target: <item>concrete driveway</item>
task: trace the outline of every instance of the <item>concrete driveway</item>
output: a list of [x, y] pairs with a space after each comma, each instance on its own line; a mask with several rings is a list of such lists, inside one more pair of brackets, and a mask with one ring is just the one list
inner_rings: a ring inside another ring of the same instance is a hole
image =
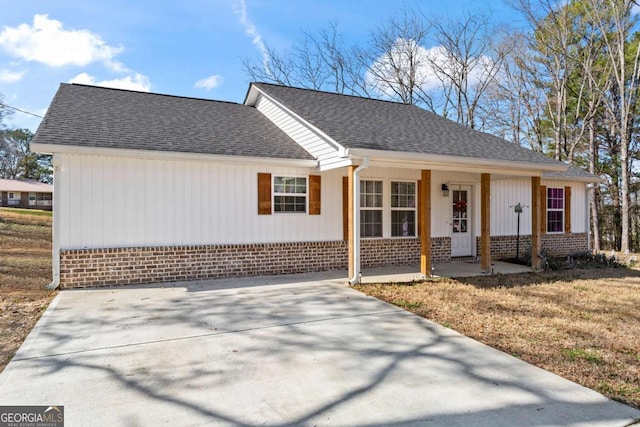
[[331, 275], [300, 275], [296, 276], [181, 283], [166, 286], [68, 291], [60, 292], [15, 357], [0, 376], [0, 404], [65, 405], [66, 426], [211, 425], [329, 425], [352, 426], [413, 425], [444, 426], [624, 426], [640, 418], [640, 411], [607, 399], [601, 395], [385, 303], [363, 295], [331, 280]]

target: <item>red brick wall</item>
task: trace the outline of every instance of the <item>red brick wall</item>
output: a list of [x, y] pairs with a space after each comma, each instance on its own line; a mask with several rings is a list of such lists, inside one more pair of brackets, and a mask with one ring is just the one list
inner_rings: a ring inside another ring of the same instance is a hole
[[[565, 256], [573, 254], [577, 252], [583, 252], [588, 250], [588, 237], [586, 233], [572, 233], [570, 234], [543, 234], [541, 239], [542, 241], [542, 248], [546, 250], [549, 256]], [[517, 236], [491, 236], [491, 254], [493, 259], [510, 258], [514, 258], [516, 252]], [[520, 236], [520, 257], [522, 257], [530, 251], [531, 245], [531, 235]], [[476, 249], [479, 257], [481, 253], [480, 246], [480, 238], [476, 237]]]
[[[191, 246], [122, 248], [108, 249], [64, 250], [60, 252], [60, 281], [63, 288], [133, 284], [216, 278], [282, 274], [335, 270], [346, 270], [348, 266], [348, 247], [345, 241], [318, 242]], [[361, 244], [361, 262], [363, 268], [398, 265], [420, 265], [420, 241], [416, 238], [395, 239], [364, 239]], [[450, 238], [433, 238], [432, 243], [433, 262], [450, 262]]]

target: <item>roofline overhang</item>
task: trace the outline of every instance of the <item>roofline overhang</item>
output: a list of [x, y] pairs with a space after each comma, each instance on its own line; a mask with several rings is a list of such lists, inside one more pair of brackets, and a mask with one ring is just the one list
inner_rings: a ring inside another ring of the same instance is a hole
[[52, 154], [57, 153], [75, 155], [134, 158], [143, 159], [168, 160], [202, 161], [232, 163], [255, 164], [263, 164], [289, 166], [303, 167], [308, 168], [318, 168], [318, 160], [296, 159], [292, 159], [267, 157], [210, 154], [202, 153], [166, 151], [94, 147], [54, 144], [31, 143], [31, 151], [43, 154]]
[[601, 177], [597, 176], [589, 177], [579, 176], [574, 177], [564, 176], [546, 176], [543, 174], [541, 178], [546, 181], [568, 181], [572, 182], [595, 183], [604, 183], [608, 181]]
[[398, 164], [405, 164], [409, 167], [431, 168], [441, 170], [445, 170], [453, 168], [457, 169], [462, 168], [467, 171], [472, 172], [487, 172], [494, 171], [498, 173], [518, 171], [525, 173], [529, 172], [531, 176], [540, 176], [544, 172], [562, 172], [568, 170], [568, 165], [559, 162], [556, 164], [541, 164], [526, 162], [506, 161], [465, 157], [438, 155], [410, 152], [399, 152], [393, 151], [353, 148], [347, 148], [346, 153], [354, 158], [361, 158], [368, 157], [372, 162], [390, 162]]

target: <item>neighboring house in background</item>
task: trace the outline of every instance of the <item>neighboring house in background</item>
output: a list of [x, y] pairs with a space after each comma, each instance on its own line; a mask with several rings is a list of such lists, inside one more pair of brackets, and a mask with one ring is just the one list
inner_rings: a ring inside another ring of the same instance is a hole
[[22, 180], [0, 179], [0, 207], [17, 207], [31, 209], [52, 210], [52, 206], [54, 186], [49, 184], [43, 183], [33, 180]]
[[588, 184], [599, 181], [597, 177], [491, 135], [478, 132], [411, 105], [254, 82], [241, 104], [62, 83], [30, 146], [33, 151], [53, 155], [55, 191], [54, 234], [54, 282], [66, 287], [136, 283], [346, 269], [353, 282], [363, 267], [419, 264], [421, 273], [430, 274], [432, 263], [450, 262], [459, 257], [479, 257], [485, 271], [490, 270], [491, 259], [515, 256], [517, 203], [525, 207], [521, 217], [522, 248], [533, 247], [533, 266], [539, 268], [541, 248], [559, 256], [589, 249]]

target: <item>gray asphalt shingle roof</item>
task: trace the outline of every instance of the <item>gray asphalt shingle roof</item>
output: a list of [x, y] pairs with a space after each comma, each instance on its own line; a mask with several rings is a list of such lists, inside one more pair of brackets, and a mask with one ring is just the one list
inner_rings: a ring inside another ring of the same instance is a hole
[[34, 143], [107, 148], [153, 150], [160, 151], [296, 159], [313, 159], [313, 157], [253, 107], [227, 102], [173, 96], [73, 84], [61, 84], [37, 132]]
[[324, 132], [344, 147], [450, 156], [543, 164], [557, 164], [558, 162], [545, 156], [492, 135], [477, 131], [415, 106], [400, 103], [263, 83], [252, 83], [258, 88], [281, 103]]
[[574, 179], [588, 180], [589, 181], [594, 182], [601, 179], [601, 178], [573, 165], [569, 165], [568, 169], [566, 171], [556, 172], [547, 172], [543, 173], [543, 177], [549, 179], [557, 178], [560, 179], [565, 179], [569, 178]]

